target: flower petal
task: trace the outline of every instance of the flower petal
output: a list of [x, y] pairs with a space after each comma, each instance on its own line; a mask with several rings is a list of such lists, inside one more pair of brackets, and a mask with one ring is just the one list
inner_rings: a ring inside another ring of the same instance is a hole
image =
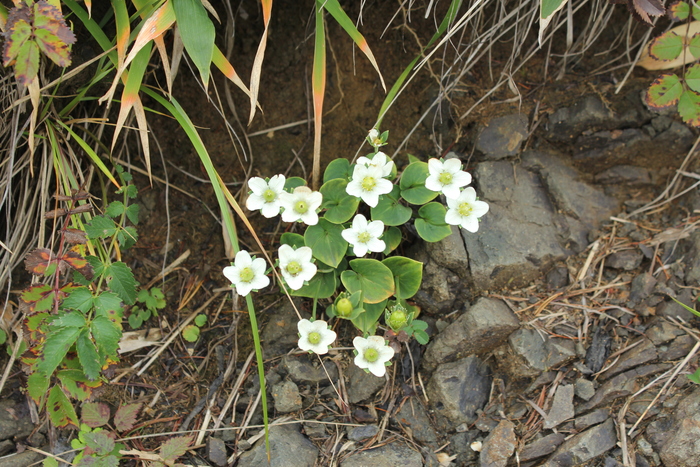
[[248, 186], [254, 193], [261, 196], [263, 192], [268, 189], [268, 184], [263, 178], [257, 177], [252, 177], [248, 182]]

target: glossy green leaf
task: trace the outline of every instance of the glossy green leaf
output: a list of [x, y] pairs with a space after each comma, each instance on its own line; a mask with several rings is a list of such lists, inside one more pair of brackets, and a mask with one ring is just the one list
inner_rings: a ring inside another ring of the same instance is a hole
[[347, 250], [348, 244], [342, 236], [343, 227], [321, 218], [318, 224], [308, 227], [304, 235], [305, 244], [313, 250], [313, 256], [319, 260], [331, 266], [336, 267], [340, 264]]
[[658, 110], [669, 107], [677, 103], [683, 91], [683, 87], [679, 77], [674, 74], [663, 74], [658, 77], [650, 86], [644, 96], [645, 102], [651, 107]]
[[341, 275], [341, 280], [346, 289], [352, 293], [361, 290], [363, 294], [363, 302], [372, 304], [381, 302], [394, 294], [395, 289], [392, 271], [386, 266], [377, 260], [371, 259], [356, 259], [349, 262], [349, 265], [352, 270], [346, 270]]
[[395, 184], [391, 193], [381, 196], [376, 207], [370, 209], [372, 220], [381, 220], [386, 226], [397, 226], [405, 224], [411, 217], [413, 212], [411, 208], [401, 204], [399, 200], [401, 189]]
[[206, 10], [202, 4], [201, 0], [172, 0], [172, 4], [181, 38], [186, 51], [192, 59], [199, 72], [205, 87], [207, 86], [209, 77], [210, 67], [213, 55], [215, 36], [215, 28]]
[[74, 409], [68, 398], [59, 386], [54, 386], [49, 393], [47, 401], [47, 411], [53, 424], [58, 427], [65, 427], [70, 424], [78, 426], [78, 419]]
[[365, 311], [352, 320], [353, 324], [364, 333], [373, 334], [375, 333], [377, 324], [383, 314], [388, 300], [384, 300], [378, 303], [372, 304], [367, 303], [363, 305]]
[[422, 281], [423, 263], [401, 256], [393, 256], [383, 260], [382, 263], [390, 269], [393, 275], [395, 286], [395, 296], [400, 299], [406, 299], [410, 298], [418, 292]]
[[359, 205], [360, 199], [354, 196], [349, 195], [346, 191], [348, 180], [337, 178], [324, 183], [320, 190], [323, 196], [323, 202], [321, 207], [326, 210], [323, 217], [328, 221], [335, 224], [341, 224], [350, 220], [356, 212]]
[[115, 293], [107, 292], [101, 292], [98, 296], [94, 298], [94, 305], [98, 316], [110, 316], [110, 311], [119, 311], [121, 315], [122, 307], [122, 303], [120, 298]]
[[85, 317], [80, 312], [72, 311], [68, 313], [60, 313], [58, 317], [52, 321], [51, 325], [53, 329], [61, 327], [84, 327], [86, 323]]
[[452, 231], [451, 227], [445, 223], [446, 208], [441, 204], [436, 202], [432, 202], [421, 207], [418, 212], [419, 217], [415, 221], [415, 227], [420, 237], [429, 242], [437, 242], [451, 235]]
[[283, 244], [289, 245], [296, 249], [300, 247], [305, 246], [305, 241], [303, 236], [299, 234], [288, 232], [281, 234], [280, 243]]
[[334, 271], [325, 273], [319, 272], [306, 284], [296, 291], [290, 291], [290, 294], [294, 296], [321, 299], [329, 298], [335, 293], [337, 286], [337, 273]]
[[438, 196], [438, 193], [425, 188], [425, 182], [429, 174], [428, 164], [424, 162], [420, 161], [409, 164], [404, 171], [401, 177], [400, 181], [401, 197], [411, 204], [421, 205], [426, 203]]
[[347, 159], [339, 158], [335, 159], [328, 164], [324, 173], [323, 180], [324, 184], [330, 180], [339, 179], [349, 180], [351, 174], [350, 163]]
[[390, 227], [383, 233], [382, 240], [386, 243], [386, 248], [383, 253], [387, 255], [397, 248], [399, 246], [402, 239], [402, 234], [400, 230], [396, 227]]
[[696, 127], [700, 127], [700, 94], [694, 92], [686, 89], [679, 98], [678, 107], [678, 112], [685, 123]]
[[674, 32], [669, 31], [652, 40], [649, 50], [651, 56], [656, 59], [664, 61], [673, 60], [680, 56], [683, 50], [683, 38]]
[[307, 182], [303, 179], [299, 177], [290, 177], [285, 180], [285, 184], [284, 189], [287, 191], [292, 192], [294, 188], [301, 186], [305, 186]]

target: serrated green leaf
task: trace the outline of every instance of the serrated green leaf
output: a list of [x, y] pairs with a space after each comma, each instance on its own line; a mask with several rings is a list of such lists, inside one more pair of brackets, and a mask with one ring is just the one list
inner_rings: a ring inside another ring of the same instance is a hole
[[689, 3], [679, 0], [674, 2], [667, 7], [667, 14], [669, 18], [673, 21], [681, 21], [687, 19], [690, 13]]
[[44, 344], [42, 353], [37, 365], [37, 370], [48, 376], [52, 375], [54, 371], [64, 358], [72, 346], [76, 341], [81, 331], [81, 328], [75, 327], [67, 327], [53, 330], [48, 334]]
[[29, 376], [27, 380], [27, 392], [34, 401], [41, 407], [40, 401], [47, 393], [50, 381], [50, 378], [46, 375], [37, 371]]
[[114, 201], [109, 204], [105, 210], [105, 214], [112, 218], [116, 218], [124, 214], [126, 209], [124, 203], [120, 201]]
[[426, 203], [438, 196], [438, 193], [425, 188], [425, 182], [429, 174], [428, 164], [421, 161], [410, 163], [404, 171], [400, 180], [401, 197], [411, 204], [421, 205]]
[[110, 311], [122, 311], [122, 302], [120, 298], [115, 293], [107, 292], [101, 292], [98, 296], [94, 298], [94, 304], [97, 316], [103, 316], [107, 317], [111, 316]]
[[59, 386], [54, 386], [49, 393], [47, 401], [47, 411], [52, 422], [55, 426], [62, 427], [72, 424], [78, 427], [78, 420], [74, 409], [68, 398]]
[[[94, 389], [100, 386], [103, 383], [99, 380], [95, 381], [90, 381], [86, 378], [82, 369], [65, 369], [57, 371], [57, 376], [62, 386], [63, 390], [67, 392], [69, 396], [80, 401], [84, 401], [90, 398]], [[75, 364], [79, 367], [79, 362]]]
[[62, 302], [61, 307], [65, 309], [72, 309], [80, 311], [84, 314], [88, 313], [94, 305], [92, 293], [87, 287], [78, 287], [71, 292]]
[[645, 94], [645, 102], [651, 107], [657, 109], [661, 109], [669, 107], [677, 103], [683, 91], [683, 87], [679, 77], [674, 74], [663, 74], [658, 77], [650, 86]]
[[121, 229], [117, 232], [117, 238], [121, 247], [124, 249], [128, 249], [136, 243], [138, 239], [138, 234], [136, 230], [133, 226], [128, 226]]
[[416, 294], [420, 287], [422, 280], [423, 263], [401, 256], [393, 256], [383, 260], [382, 263], [390, 269], [393, 275], [395, 286], [395, 296], [400, 299], [407, 299]]
[[136, 204], [130, 204], [126, 210], [126, 215], [129, 220], [135, 225], [137, 225], [139, 220], [140, 205]]
[[377, 205], [370, 210], [372, 220], [381, 220], [386, 226], [397, 226], [405, 224], [411, 217], [413, 212], [411, 208], [403, 205], [399, 201], [401, 190], [398, 185], [394, 185], [391, 193], [381, 196]]
[[10, 62], [16, 58], [27, 41], [30, 40], [32, 32], [32, 26], [24, 19], [19, 19], [19, 18], [14, 22], [10, 19], [7, 24], [7, 34], [5, 42], [3, 58], [3, 65], [6, 66], [10, 65]]
[[337, 178], [324, 183], [320, 190], [323, 196], [323, 202], [321, 207], [326, 210], [323, 218], [335, 224], [341, 224], [351, 219], [356, 212], [359, 205], [360, 199], [354, 196], [349, 195], [346, 191], [348, 180]]
[[166, 464], [171, 465], [180, 457], [184, 455], [192, 442], [194, 438], [187, 436], [189, 437], [175, 437], [170, 439], [160, 446], [160, 456]]
[[124, 262], [115, 262], [105, 267], [105, 275], [109, 276], [108, 284], [109, 288], [119, 296], [123, 302], [128, 305], [132, 305], [135, 303], [137, 292], [137, 283], [131, 270]]
[[668, 31], [654, 39], [651, 43], [649, 50], [652, 57], [658, 60], [664, 61], [673, 60], [680, 56], [683, 50], [683, 38], [679, 35], [672, 31]]
[[111, 218], [101, 215], [94, 217], [89, 223], [85, 224], [85, 231], [89, 239], [108, 238], [114, 235], [117, 230], [117, 226]]
[[115, 441], [109, 436], [107, 431], [93, 431], [95, 432], [85, 433], [85, 439], [86, 445], [94, 451], [99, 456], [104, 456], [110, 453], [115, 448]]
[[692, 37], [688, 43], [688, 50], [692, 55], [695, 59], [700, 58], [700, 33], [695, 33]]
[[215, 28], [200, 0], [173, 0], [172, 4], [183, 45], [197, 68], [205, 87], [207, 86], [209, 77], [210, 67], [213, 55], [215, 34]]
[[76, 327], [81, 328], [85, 326], [86, 322], [85, 318], [83, 314], [77, 311], [73, 311], [66, 313], [60, 313], [56, 319], [52, 321], [51, 325], [51, 329], [66, 327]]
[[86, 424], [91, 428], [97, 428], [105, 425], [109, 422], [110, 414], [110, 409], [106, 404], [97, 402], [88, 402], [83, 404], [81, 410], [81, 422]]
[[117, 348], [122, 335], [121, 329], [116, 326], [109, 318], [102, 316], [98, 316], [90, 323], [90, 330], [97, 346], [98, 351], [103, 360], [107, 358], [113, 358], [116, 354]]
[[[686, 83], [690, 89], [696, 92], [700, 92], [700, 64], [695, 64], [686, 71], [685, 78]], [[700, 37], [700, 35], [697, 36]]]
[[376, 260], [372, 259], [356, 259], [349, 262], [349, 265], [352, 270], [343, 271], [341, 278], [342, 283], [349, 292], [353, 293], [361, 290], [363, 295], [363, 302], [371, 304], [378, 303], [390, 297], [395, 292], [394, 281], [392, 272], [387, 266]]
[[336, 179], [343, 179], [347, 181], [349, 180], [351, 173], [350, 167], [350, 163], [347, 159], [339, 158], [335, 159], [329, 163], [324, 172], [323, 181], [324, 184], [331, 180]]
[[313, 256], [319, 260], [333, 267], [337, 267], [343, 259], [346, 252], [348, 244], [342, 236], [343, 227], [332, 223], [322, 218], [320, 218], [318, 224], [308, 227], [304, 235], [305, 244], [313, 250]]
[[198, 340], [200, 333], [200, 328], [194, 325], [187, 325], [182, 331], [182, 335], [185, 340], [189, 342], [195, 342]]
[[424, 345], [428, 344], [429, 340], [429, 336], [425, 331], [421, 330], [415, 330], [413, 334], [414, 337], [419, 344]]
[[141, 403], [133, 403], [120, 406], [114, 416], [114, 424], [117, 431], [121, 432], [132, 429], [136, 423], [138, 413], [142, 405]]
[[89, 331], [85, 328], [80, 334], [77, 340], [76, 345], [77, 354], [86, 376], [89, 380], [94, 381], [98, 379], [99, 377], [102, 365], [102, 361], [97, 352], [95, 345], [90, 338]]
[[690, 90], [684, 90], [680, 97], [678, 104], [678, 112], [685, 123], [696, 127], [700, 127], [700, 95]]

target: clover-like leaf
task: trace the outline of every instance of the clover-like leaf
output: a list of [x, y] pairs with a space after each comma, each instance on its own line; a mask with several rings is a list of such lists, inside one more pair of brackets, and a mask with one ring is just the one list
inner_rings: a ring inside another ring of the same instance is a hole
[[683, 87], [679, 77], [674, 74], [663, 74], [658, 77], [650, 86], [645, 94], [644, 99], [648, 106], [658, 110], [666, 108], [675, 105], [678, 101], [683, 91]]
[[401, 190], [398, 185], [394, 185], [391, 193], [381, 196], [376, 207], [371, 208], [371, 216], [372, 220], [381, 220], [386, 226], [397, 226], [405, 224], [411, 217], [413, 212], [411, 208], [403, 205], [399, 201]]
[[437, 242], [449, 236], [452, 232], [451, 227], [445, 223], [446, 208], [440, 203], [432, 202], [421, 207], [418, 212], [419, 217], [415, 221], [415, 228], [420, 237], [429, 242]]
[[348, 182], [346, 179], [336, 178], [324, 183], [320, 189], [323, 199], [322, 208], [326, 209], [324, 216], [325, 219], [334, 224], [341, 224], [351, 219], [357, 210], [359, 205], [360, 199], [347, 193], [346, 189]]
[[343, 271], [341, 275], [341, 280], [346, 289], [352, 293], [362, 290], [363, 298], [363, 302], [371, 304], [378, 303], [388, 298], [394, 294], [395, 288], [393, 275], [391, 270], [387, 266], [376, 260], [372, 259], [360, 259], [350, 260], [349, 265], [352, 270]]
[[428, 164], [419, 160], [408, 165], [402, 174], [399, 185], [401, 190], [401, 197], [409, 203], [420, 205], [427, 203], [436, 197], [438, 193], [425, 188], [425, 182], [429, 174]]
[[422, 281], [423, 263], [401, 256], [393, 256], [383, 260], [382, 263], [390, 269], [393, 275], [395, 286], [395, 296], [400, 299], [408, 299], [417, 293]]
[[313, 250], [313, 256], [324, 263], [336, 268], [343, 259], [347, 249], [348, 243], [342, 236], [343, 227], [320, 218], [318, 224], [308, 227], [304, 234], [305, 244]]
[[343, 179], [347, 181], [349, 180], [351, 173], [350, 167], [350, 163], [347, 159], [339, 158], [335, 159], [329, 163], [324, 172], [323, 180], [324, 184], [331, 180], [338, 179]]
[[200, 332], [200, 328], [195, 325], [189, 325], [182, 329], [182, 335], [185, 340], [189, 342], [196, 342], [199, 338]]

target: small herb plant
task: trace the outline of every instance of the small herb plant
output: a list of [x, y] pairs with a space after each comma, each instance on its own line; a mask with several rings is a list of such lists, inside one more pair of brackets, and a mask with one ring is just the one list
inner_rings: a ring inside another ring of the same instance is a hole
[[107, 206], [103, 215], [89, 216], [93, 209], [90, 195], [82, 190], [72, 190], [70, 195], [60, 195], [55, 198], [64, 205], [46, 213], [46, 217], [54, 219], [59, 223], [57, 249], [34, 249], [25, 260], [26, 270], [44, 280], [22, 291], [21, 298], [26, 316], [25, 326], [28, 331], [28, 350], [21, 359], [28, 367], [28, 393], [41, 409], [45, 406], [54, 425], [61, 427], [71, 424], [80, 426], [71, 399], [85, 402], [103, 381], [102, 371], [118, 361], [117, 352], [118, 343], [122, 335], [122, 307], [135, 303], [137, 283], [130, 268], [123, 262], [112, 258], [121, 256], [121, 250], [132, 245], [137, 237], [135, 227], [125, 225], [128, 219], [132, 224], [138, 223], [138, 207], [128, 203], [136, 196], [137, 190], [131, 183], [131, 175], [118, 168], [117, 172], [123, 184], [116, 193], [122, 196], [122, 201], [114, 201]]
[[[395, 163], [378, 149], [387, 143], [388, 133], [373, 129], [366, 138], [375, 150], [352, 164], [342, 157], [333, 161], [326, 167], [321, 188], [317, 193], [306, 186], [304, 180], [276, 175], [266, 180], [255, 177], [248, 182], [251, 192], [246, 205], [250, 210], [259, 210], [268, 218], [281, 214], [283, 221], [307, 224], [302, 233], [285, 232], [281, 237], [277, 265], [281, 277], [292, 295], [314, 299], [312, 320], [300, 320], [298, 327], [300, 336], [299, 347], [318, 354], [326, 353], [336, 336], [324, 320], [316, 320], [317, 301], [332, 299], [325, 311], [329, 319], [350, 321], [362, 335], [355, 338], [355, 362], [360, 368], [382, 377], [395, 351], [384, 338], [406, 342], [412, 338], [423, 344], [428, 343], [427, 324], [417, 318], [420, 309], [409, 302], [421, 287], [423, 263], [395, 254], [404, 234], [399, 228], [410, 223], [420, 238], [430, 242], [440, 241], [452, 233], [451, 225], [458, 225], [473, 233], [478, 230], [480, 217], [488, 212], [488, 204], [476, 199], [476, 191], [470, 186], [471, 178], [458, 159], [421, 161], [411, 156], [405, 169], [399, 175]], [[232, 265], [224, 268], [224, 274], [234, 285], [239, 295], [246, 295], [270, 284], [263, 258], [253, 258], [243, 249], [236, 256]], [[385, 337], [375, 335], [383, 317], [386, 327]], [[445, 195], [448, 207], [435, 200], [441, 192]]]
[[150, 289], [142, 289], [138, 294], [135, 301], [143, 305], [135, 305], [131, 308], [128, 320], [129, 324], [132, 329], [137, 329], [142, 326], [143, 323], [152, 317], [158, 317], [158, 310], [165, 308], [166, 304], [165, 296], [160, 288], [154, 287]]
[[189, 325], [183, 328], [182, 335], [185, 340], [189, 342], [195, 342], [199, 339], [200, 333], [200, 329], [206, 324], [207, 320], [207, 316], [203, 314], [200, 314], [195, 317], [193, 325]]
[[[696, 127], [700, 126], [700, 64], [696, 63], [700, 56], [700, 33], [691, 34], [679, 33], [676, 28], [660, 35], [651, 42], [649, 48], [650, 55], [654, 58], [661, 61], [671, 61], [683, 57], [683, 63], [696, 62], [683, 70], [680, 75], [675, 73], [665, 73], [659, 76], [650, 86], [645, 95], [645, 102], [652, 108], [659, 110], [677, 105], [678, 112], [685, 123]], [[667, 14], [672, 21], [679, 22], [690, 22], [700, 20], [700, 8], [683, 1], [676, 1], [667, 7]], [[683, 27], [681, 31], [687, 29]]]

